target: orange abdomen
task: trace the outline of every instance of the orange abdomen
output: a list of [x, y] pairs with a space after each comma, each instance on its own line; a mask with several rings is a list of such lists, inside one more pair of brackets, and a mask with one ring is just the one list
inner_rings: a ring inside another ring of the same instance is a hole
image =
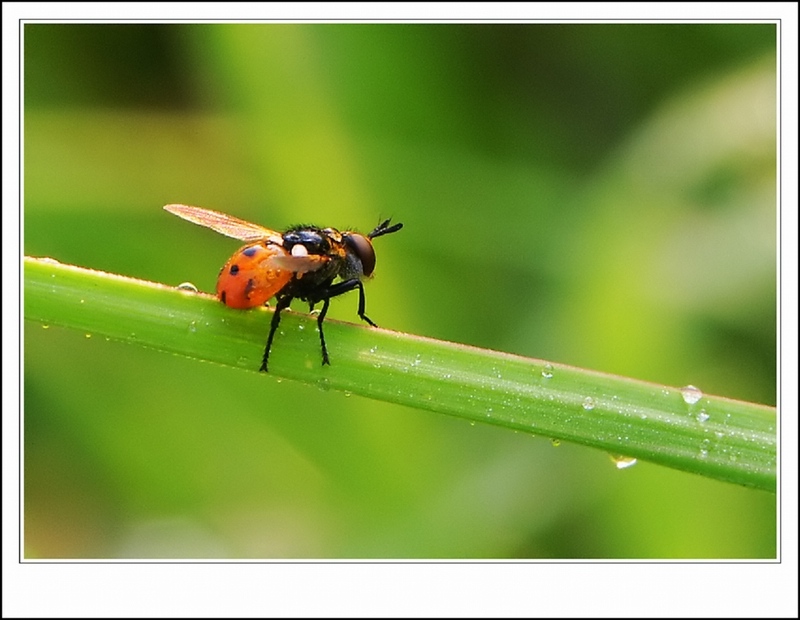
[[221, 270], [217, 284], [217, 296], [224, 303], [231, 308], [244, 309], [262, 305], [284, 288], [294, 274], [286, 269], [280, 269], [271, 264], [271, 259], [277, 256], [286, 256], [287, 252], [282, 246], [267, 242], [262, 242], [243, 247], [232, 256]]

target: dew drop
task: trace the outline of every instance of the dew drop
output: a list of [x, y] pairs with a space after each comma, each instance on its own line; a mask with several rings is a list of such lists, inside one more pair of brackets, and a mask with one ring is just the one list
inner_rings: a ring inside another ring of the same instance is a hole
[[46, 330], [50, 328], [51, 327], [47, 324], [43, 324], [42, 327], [42, 328]]
[[595, 406], [595, 402], [593, 398], [591, 397], [586, 397], [584, 400], [582, 405], [585, 410], [592, 410]]
[[378, 348], [377, 346], [374, 346], [369, 349], [370, 353], [376, 353], [376, 352]]
[[710, 415], [703, 409], [702, 409], [697, 413], [696, 417], [697, 421], [701, 423], [705, 423], [708, 419], [709, 421]]
[[352, 392], [344, 390], [346, 391], [343, 392], [344, 396], [348, 398], [352, 396]]
[[196, 321], [191, 321], [188, 327], [189, 331], [193, 333], [197, 331], [197, 328]]
[[92, 338], [92, 335], [90, 333], [86, 333], [85, 336], [86, 339], [88, 339]]
[[553, 447], [558, 447], [561, 445], [561, 441], [557, 439], [554, 438], [550, 440], [550, 441]]
[[683, 397], [683, 398], [686, 403], [691, 405], [697, 403], [703, 396], [702, 391], [696, 387], [691, 385], [688, 385], [680, 389]]
[[198, 289], [193, 283], [189, 282], [183, 282], [176, 287], [182, 291], [194, 293], [198, 293]]
[[305, 329], [305, 325], [301, 323], [301, 324], [298, 325], [298, 329], [301, 331], [303, 331]]
[[541, 374], [543, 378], [548, 379], [552, 378], [553, 374], [553, 367], [552, 365], [548, 363], [543, 368]]
[[609, 456], [612, 461], [615, 465], [617, 469], [625, 469], [634, 466], [638, 462], [636, 458], [619, 455], [615, 455], [611, 454]]

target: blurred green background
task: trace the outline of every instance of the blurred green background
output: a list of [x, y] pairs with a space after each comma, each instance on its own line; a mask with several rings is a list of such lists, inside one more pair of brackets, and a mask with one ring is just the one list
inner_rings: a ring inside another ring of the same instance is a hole
[[[402, 233], [377, 241], [377, 275], [367, 288], [369, 315], [383, 327], [574, 365], [771, 405], [776, 403], [776, 30], [773, 24], [27, 24], [24, 28], [24, 253], [175, 285], [186, 280], [213, 292], [217, 272], [238, 243], [164, 213], [163, 204], [179, 202], [218, 209], [276, 229], [302, 222], [366, 231], [389, 215], [406, 224]], [[420, 411], [346, 395], [26, 322], [24, 356], [24, 540], [26, 558], [771, 558], [776, 555], [776, 496], [644, 463], [619, 471], [605, 453]], [[358, 323], [355, 295], [332, 303], [330, 316]]]

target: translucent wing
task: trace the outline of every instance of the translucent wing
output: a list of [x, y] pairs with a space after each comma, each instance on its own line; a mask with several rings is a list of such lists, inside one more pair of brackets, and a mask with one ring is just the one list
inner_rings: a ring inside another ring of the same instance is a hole
[[195, 224], [206, 227], [226, 236], [248, 242], [258, 241], [266, 239], [278, 245], [283, 245], [282, 235], [277, 232], [223, 213], [208, 209], [180, 204], [170, 204], [163, 207], [167, 211]]
[[269, 256], [268, 262], [274, 267], [296, 273], [302, 273], [316, 271], [326, 264], [330, 259], [324, 255], [307, 255], [303, 256], [283, 255]]

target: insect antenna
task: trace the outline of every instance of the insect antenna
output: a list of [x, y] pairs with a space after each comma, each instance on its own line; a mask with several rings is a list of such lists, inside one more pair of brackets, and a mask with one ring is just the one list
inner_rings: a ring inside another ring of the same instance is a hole
[[378, 225], [372, 232], [367, 235], [369, 239], [371, 239], [398, 231], [403, 227], [403, 223], [398, 223], [392, 226], [389, 226], [391, 219], [387, 219]]

